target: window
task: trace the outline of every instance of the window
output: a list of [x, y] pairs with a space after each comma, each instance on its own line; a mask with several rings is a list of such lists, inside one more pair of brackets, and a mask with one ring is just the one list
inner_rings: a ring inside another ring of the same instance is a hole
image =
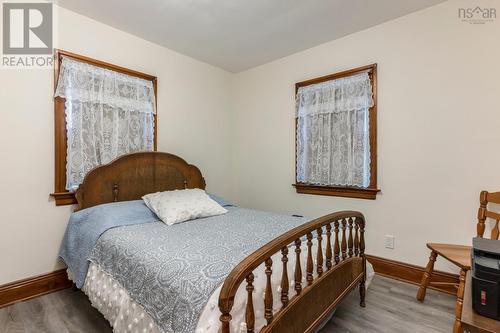
[[55, 191], [52, 195], [56, 200], [56, 205], [72, 204], [76, 202], [74, 192], [83, 180], [88, 171], [100, 165], [105, 164], [122, 155], [135, 152], [156, 150], [156, 78], [151, 76], [63, 51], [57, 50], [55, 72], [55, 144], [56, 148], [55, 183]]
[[377, 185], [376, 122], [376, 64], [297, 83], [296, 86], [296, 181], [294, 185], [298, 193], [338, 196], [368, 199], [375, 199], [378, 192]]

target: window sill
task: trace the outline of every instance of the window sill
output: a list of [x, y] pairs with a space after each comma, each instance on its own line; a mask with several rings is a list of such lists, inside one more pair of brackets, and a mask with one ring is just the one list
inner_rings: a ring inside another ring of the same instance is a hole
[[68, 192], [57, 192], [49, 195], [55, 199], [56, 206], [70, 205], [77, 204], [77, 201], [74, 192], [70, 192], [66, 191]]
[[353, 198], [372, 200], [375, 200], [378, 192], [380, 192], [380, 189], [372, 188], [343, 187], [314, 185], [301, 183], [297, 183], [292, 185], [296, 188], [297, 193], [317, 195], [333, 196]]

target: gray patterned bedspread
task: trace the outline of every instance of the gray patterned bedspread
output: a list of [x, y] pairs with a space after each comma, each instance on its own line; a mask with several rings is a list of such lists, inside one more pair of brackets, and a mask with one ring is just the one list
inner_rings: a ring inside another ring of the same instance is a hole
[[171, 226], [159, 222], [115, 228], [107, 231], [100, 237], [90, 256], [90, 260], [116, 279], [129, 293], [134, 300], [141, 305], [163, 331], [169, 333], [194, 332], [199, 318], [212, 293], [221, 285], [228, 274], [245, 257], [281, 234], [306, 222], [308, 219], [227, 206], [228, 214], [194, 220]]

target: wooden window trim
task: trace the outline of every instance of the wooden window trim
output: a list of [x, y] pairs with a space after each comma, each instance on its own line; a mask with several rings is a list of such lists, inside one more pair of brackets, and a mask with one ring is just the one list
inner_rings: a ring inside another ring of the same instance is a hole
[[[66, 190], [67, 139], [67, 134], [65, 114], [65, 99], [57, 96], [54, 100], [55, 132], [55, 188], [54, 193], [49, 194], [55, 199], [56, 206], [76, 204], [77, 202], [74, 193]], [[62, 50], [55, 49], [54, 56], [54, 92], [56, 90], [61, 62], [63, 57], [70, 58], [82, 62], [128, 75], [141, 78], [145, 80], [152, 81], [154, 89], [155, 99], [157, 106], [157, 90], [158, 88], [157, 77], [115, 65], [73, 53]], [[158, 125], [157, 114], [154, 114], [154, 151], [157, 151], [157, 129]]]
[[293, 184], [297, 193], [319, 195], [334, 196], [354, 198], [375, 200], [377, 193], [381, 191], [377, 186], [377, 63], [352, 69], [329, 75], [316, 78], [296, 83], [295, 86], [295, 95], [297, 95], [298, 89], [302, 87], [350, 76], [363, 73], [368, 73], [372, 84], [374, 105], [369, 109], [370, 151], [371, 164], [370, 165], [370, 185], [366, 188], [343, 186], [329, 186], [315, 185], [297, 182], [297, 129], [298, 123], [296, 118], [295, 123], [295, 184]]

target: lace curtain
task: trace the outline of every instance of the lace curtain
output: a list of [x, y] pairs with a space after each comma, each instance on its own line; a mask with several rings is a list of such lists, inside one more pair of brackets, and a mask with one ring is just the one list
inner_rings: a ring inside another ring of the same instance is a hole
[[367, 73], [357, 75], [299, 88], [296, 101], [297, 133], [297, 181], [303, 183], [322, 185], [368, 187], [370, 183], [370, 151], [369, 128], [369, 108], [373, 106], [372, 89], [370, 79]]
[[105, 164], [121, 155], [134, 152], [153, 150], [154, 142], [154, 128], [155, 96], [152, 82], [63, 57], [55, 96], [65, 98], [65, 109], [67, 128], [67, 143], [66, 190], [73, 191], [78, 188], [87, 172], [99, 165]]

